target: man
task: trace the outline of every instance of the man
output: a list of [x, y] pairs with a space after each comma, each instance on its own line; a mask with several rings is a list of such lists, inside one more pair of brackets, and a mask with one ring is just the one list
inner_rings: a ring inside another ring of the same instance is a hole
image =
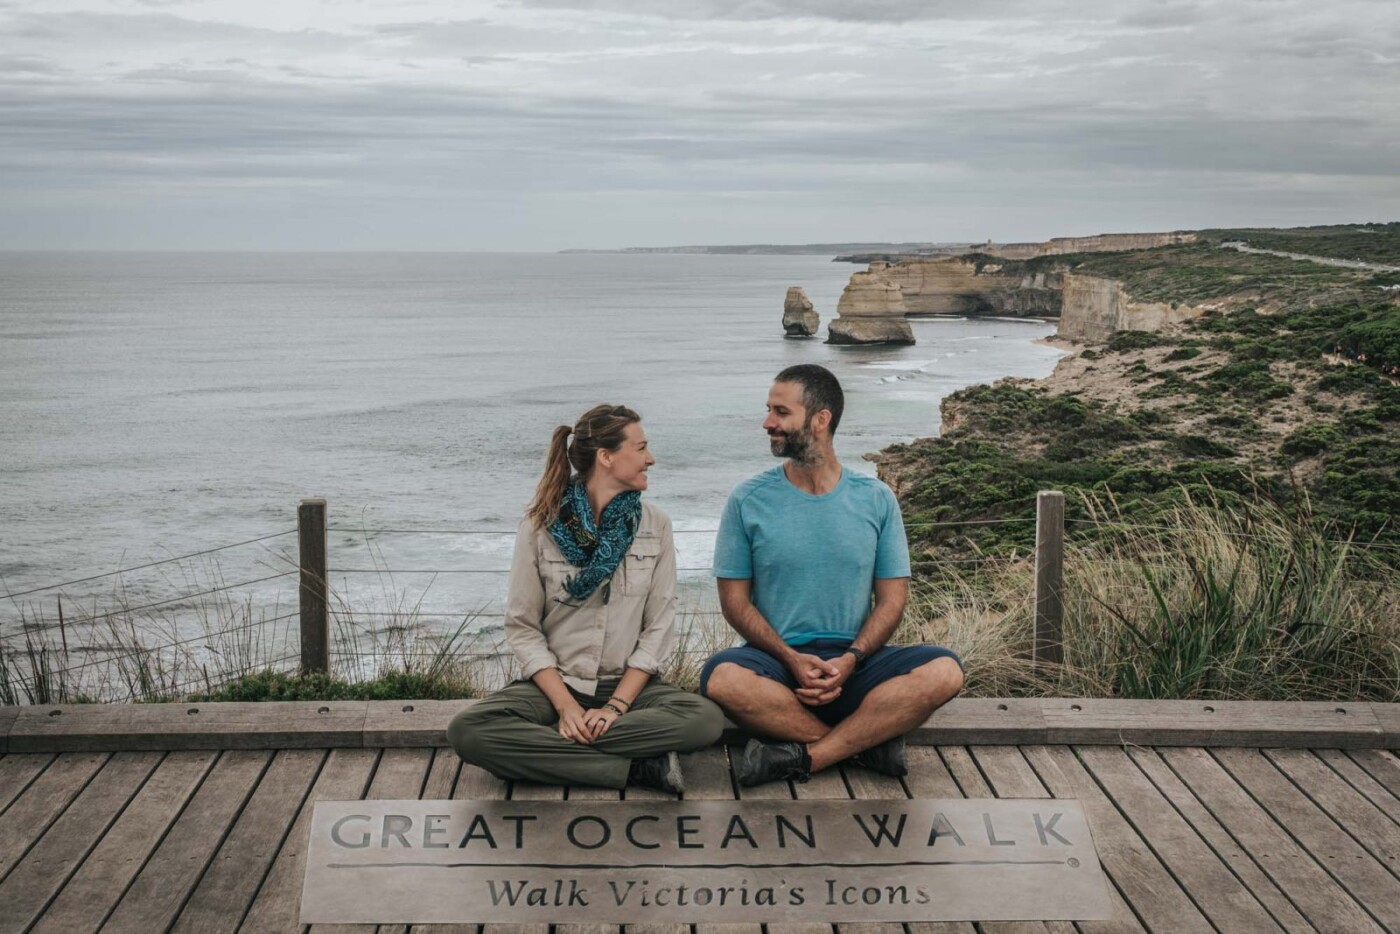
[[730, 718], [753, 735], [734, 771], [743, 786], [784, 779], [806, 781], [812, 773], [851, 757], [859, 764], [896, 777], [906, 773], [903, 735], [958, 693], [963, 683], [962, 665], [953, 652], [937, 646], [886, 646], [899, 624], [908, 595], [910, 565], [902, 521], [894, 495], [883, 482], [842, 469], [832, 443], [845, 403], [835, 376], [821, 366], [808, 364], [782, 370], [769, 392], [765, 427], [773, 454], [786, 461], [742, 483], [731, 493], [720, 524], [714, 566], [723, 615], [747, 644], [719, 652], [708, 661], [701, 675], [700, 692], [718, 703]]

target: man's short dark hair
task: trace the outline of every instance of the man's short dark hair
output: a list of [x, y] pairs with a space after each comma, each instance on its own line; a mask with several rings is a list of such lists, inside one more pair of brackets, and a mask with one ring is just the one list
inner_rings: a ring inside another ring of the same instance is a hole
[[815, 364], [801, 364], [786, 368], [777, 375], [774, 381], [796, 383], [802, 387], [804, 406], [809, 420], [818, 410], [827, 409], [831, 414], [830, 431], [834, 434], [839, 424], [844, 408], [844, 395], [838, 379], [825, 367]]

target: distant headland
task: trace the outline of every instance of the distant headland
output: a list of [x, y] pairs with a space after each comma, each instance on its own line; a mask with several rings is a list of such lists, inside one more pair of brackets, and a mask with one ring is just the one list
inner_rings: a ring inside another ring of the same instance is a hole
[[975, 245], [971, 243], [941, 243], [923, 242], [917, 243], [847, 242], [790, 245], [776, 244], [704, 245], [657, 247], [632, 247], [617, 249], [570, 249], [558, 251], [567, 254], [700, 254], [723, 255], [830, 255], [855, 253], [903, 256], [957, 254], [965, 251]]

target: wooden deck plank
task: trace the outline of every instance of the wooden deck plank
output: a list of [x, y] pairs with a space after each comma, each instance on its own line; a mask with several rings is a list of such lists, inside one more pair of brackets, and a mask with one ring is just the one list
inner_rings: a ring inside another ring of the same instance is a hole
[[[750, 801], [793, 800], [795, 796], [793, 783], [786, 781], [774, 781], [751, 787], [736, 786], [739, 800]], [[832, 934], [834, 927], [831, 923], [793, 921], [794, 922], [769, 922], [765, 928], [766, 934]], [[742, 746], [733, 746], [728, 749], [730, 762], [734, 762], [742, 753]]]
[[[564, 786], [531, 782], [517, 781], [512, 783], [510, 793], [510, 800], [530, 800], [553, 801], [563, 800], [565, 792]], [[516, 924], [489, 923], [481, 925], [481, 934], [549, 934], [550, 925], [542, 923]]]
[[1319, 749], [1311, 751], [1354, 789], [1394, 822], [1400, 825], [1400, 797], [1389, 790], [1345, 751], [1333, 749]]
[[1382, 728], [1372, 705], [1364, 703], [1306, 702], [1274, 702], [1064, 699], [1054, 698], [1040, 701], [1047, 728], [1045, 744], [1082, 744], [1186, 746], [1256, 746], [1297, 747], [1328, 746], [1343, 747], [1383, 745]]
[[[1000, 798], [1053, 798], [1051, 792], [1041, 781], [1018, 747], [1004, 746], [977, 746], [968, 749], [996, 796]], [[1053, 934], [1073, 934], [1077, 926], [1085, 934], [1141, 934], [1143, 928], [1117, 890], [1110, 882], [1107, 886], [1109, 898], [1114, 908], [1114, 916], [1109, 920], [1071, 923], [1066, 921], [1046, 921], [1045, 928]]]
[[266, 750], [232, 750], [223, 753], [103, 925], [104, 932], [142, 934], [171, 926], [234, 822], [251, 796], [271, 758], [271, 752]]
[[1081, 760], [1135, 830], [1146, 842], [1198, 908], [1221, 930], [1281, 930], [1263, 905], [1214, 853], [1190, 824], [1178, 813], [1127, 755], [1126, 750], [1103, 747], [1085, 747], [1077, 751]]
[[1379, 745], [1392, 751], [1400, 749], [1400, 703], [1374, 703], [1370, 705], [1379, 725], [1383, 740]]
[[443, 747], [447, 745], [446, 728], [456, 715], [472, 704], [468, 699], [438, 700], [416, 700], [405, 701], [367, 701], [363, 733], [363, 743], [366, 748], [419, 747]]
[[1400, 929], [1400, 882], [1378, 863], [1299, 790], [1258, 750], [1222, 749], [1211, 752], [1236, 781], [1278, 821], [1287, 831], [1383, 928]]
[[25, 791], [29, 785], [55, 758], [54, 754], [45, 753], [41, 754], [13, 754], [0, 758], [0, 815], [3, 815], [13, 801]]
[[[840, 768], [849, 797], [856, 800], [902, 799], [906, 797], [905, 790], [899, 779], [877, 773], [847, 762], [842, 764]], [[839, 934], [903, 934], [903, 927], [900, 923], [884, 922], [843, 922], [834, 926]], [[833, 768], [826, 771], [833, 773], [838, 770]]]
[[243, 922], [243, 928], [252, 931], [282, 932], [299, 930], [300, 899], [304, 878], [311, 819], [316, 801], [359, 800], [364, 794], [379, 758], [378, 750], [337, 749], [331, 751], [314, 784], [311, 792], [301, 806]]
[[[455, 785], [448, 797], [463, 800], [505, 800], [509, 792], [509, 783], [476, 766], [462, 763], [457, 773]], [[434, 924], [414, 925], [409, 928], [410, 934], [480, 934], [481, 926], [475, 923], [466, 922], [454, 924]], [[435, 771], [439, 760], [458, 758], [452, 750], [438, 749], [434, 763]]]
[[[583, 802], [596, 801], [617, 801], [621, 799], [620, 790], [588, 786], [570, 786], [567, 791], [567, 800]], [[621, 929], [621, 925], [590, 923], [586, 924], [572, 923], [555, 924], [554, 934], [617, 934]]]
[[20, 708], [16, 706], [0, 707], [0, 756], [9, 752], [9, 735], [13, 724], [18, 715]]
[[32, 930], [44, 934], [69, 934], [73, 931], [96, 931], [140, 870], [187, 802], [200, 786], [218, 758], [218, 754], [210, 751], [168, 753], [117, 820], [44, 912]]
[[243, 749], [361, 747], [366, 713], [365, 702], [327, 702], [48, 705], [21, 708], [10, 734], [10, 752], [208, 749]]
[[305, 798], [328, 755], [327, 750], [282, 750], [277, 752], [235, 825], [221, 846], [177, 919], [174, 929], [179, 934], [206, 934], [236, 931], [254, 898]]
[[1091, 829], [1103, 868], [1142, 923], [1151, 930], [1190, 931], [1212, 931], [1211, 925], [1180, 889], [1174, 880], [1094, 781], [1069, 748], [1062, 746], [1035, 746], [1024, 749], [1025, 753], [1041, 780], [1054, 796], [1079, 799]]
[[[451, 748], [428, 748], [430, 760], [421, 788], [419, 798], [426, 800], [438, 800], [451, 798], [460, 769], [461, 761]], [[412, 926], [405, 924], [378, 925], [377, 934], [408, 934]], [[436, 930], [437, 926], [425, 925], [419, 930]], [[319, 932], [324, 931], [327, 926], [323, 925], [313, 928]]]
[[[731, 778], [728, 751], [724, 745], [717, 745], [681, 756], [681, 761], [685, 779], [685, 790], [682, 797], [686, 800], [736, 800], [735, 785]], [[757, 923], [696, 923], [694, 927], [695, 934], [762, 934], [762, 925]]]
[[[968, 748], [957, 746], [947, 746], [940, 750], [954, 779], [957, 783], [964, 797], [989, 799], [1000, 796], [981, 773], [976, 761]], [[978, 926], [988, 934], [1045, 934], [1049, 929], [1047, 922], [1029, 920], [1012, 922], [984, 922]], [[1056, 927], [1057, 934], [1064, 928]]]
[[463, 763], [452, 749], [439, 747], [433, 750], [433, 759], [420, 797], [425, 800], [444, 800], [452, 798]]
[[[384, 750], [370, 786], [364, 796], [364, 800], [418, 799], [429, 776], [435, 750], [430, 747], [397, 747]], [[315, 924], [308, 927], [310, 934], [374, 934], [379, 928], [374, 924]], [[388, 925], [385, 930], [391, 932], [405, 930], [400, 925]]]
[[92, 780], [35, 844], [0, 886], [0, 931], [23, 931], [34, 922], [129, 802], [162, 759], [161, 753], [115, 753]]
[[954, 745], [974, 743], [1013, 744], [1044, 741], [1046, 725], [1040, 699], [988, 698], [958, 697], [945, 704], [933, 713], [926, 722], [908, 733], [905, 741], [911, 745]]
[[1394, 753], [1381, 750], [1347, 750], [1346, 755], [1393, 795], [1400, 798], [1400, 760]]
[[1310, 924], [1322, 931], [1376, 931], [1380, 928], [1362, 909], [1228, 772], [1205, 749], [1164, 749], [1158, 754], [1248, 855], [1272, 880]]
[[1314, 929], [1287, 897], [1181, 780], [1153, 749], [1133, 748], [1128, 750], [1129, 756], [1155, 787], [1196, 831], [1213, 851], [1264, 905], [1275, 922], [1286, 931], [1308, 932]]
[[1311, 752], [1303, 750], [1264, 750], [1264, 755], [1305, 793], [1307, 797], [1339, 825], [1393, 875], [1400, 876], [1400, 831], [1386, 813], [1378, 808]]
[[10, 873], [29, 849], [82, 791], [110, 757], [104, 753], [78, 753], [59, 757], [38, 775], [0, 819], [0, 882]]

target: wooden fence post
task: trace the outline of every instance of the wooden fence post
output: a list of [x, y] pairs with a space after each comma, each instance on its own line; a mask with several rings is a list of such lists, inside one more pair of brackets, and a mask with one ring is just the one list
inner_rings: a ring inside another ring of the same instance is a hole
[[1035, 623], [1033, 661], [1038, 672], [1051, 665], [1060, 665], [1063, 661], [1062, 629], [1064, 605], [1062, 588], [1063, 584], [1064, 493], [1055, 491], [1041, 491], [1037, 494], [1035, 576]]
[[327, 507], [325, 499], [303, 499], [298, 509], [298, 528], [300, 563], [300, 618], [301, 672], [328, 672], [329, 664]]

